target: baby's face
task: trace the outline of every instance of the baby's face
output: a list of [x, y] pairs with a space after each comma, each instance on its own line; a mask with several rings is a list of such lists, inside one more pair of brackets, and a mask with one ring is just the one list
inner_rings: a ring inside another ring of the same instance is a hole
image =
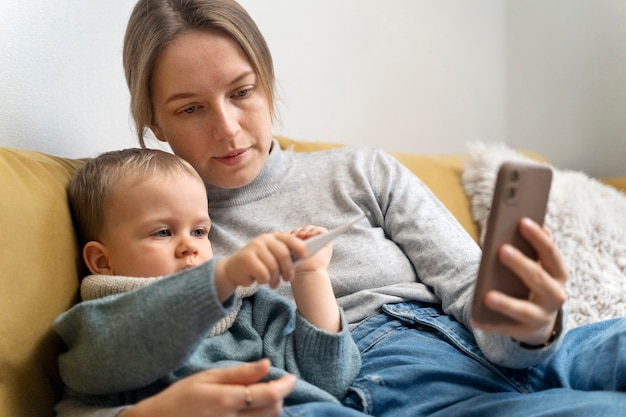
[[152, 277], [168, 275], [183, 269], [195, 266], [211, 259], [213, 255], [208, 236], [211, 223], [208, 213], [208, 204], [205, 186], [200, 180], [189, 175], [156, 176], [138, 184], [120, 187], [113, 194], [111, 203], [105, 215], [105, 228], [101, 241], [105, 248], [111, 270], [109, 275], [120, 275], [136, 277]]

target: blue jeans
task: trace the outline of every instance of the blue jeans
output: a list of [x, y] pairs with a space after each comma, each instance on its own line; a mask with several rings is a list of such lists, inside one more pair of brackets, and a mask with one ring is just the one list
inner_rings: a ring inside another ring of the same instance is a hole
[[626, 416], [626, 319], [617, 319], [580, 327], [572, 330], [566, 335], [563, 345], [548, 362], [527, 369], [517, 370], [495, 366], [484, 357], [476, 344], [472, 335], [463, 325], [444, 313], [436, 306], [417, 303], [400, 303], [384, 306], [385, 313], [370, 318], [359, 324], [352, 333], [362, 355], [363, 367], [343, 402], [352, 408], [377, 417], [460, 416]]
[[279, 417], [371, 417], [367, 415], [348, 407], [338, 404], [323, 402], [314, 402], [312, 403], [307, 403], [286, 407], [285, 407]]

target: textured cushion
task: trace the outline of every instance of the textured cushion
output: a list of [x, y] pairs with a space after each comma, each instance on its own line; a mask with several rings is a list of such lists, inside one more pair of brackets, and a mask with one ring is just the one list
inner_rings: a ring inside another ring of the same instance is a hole
[[[551, 230], [554, 241], [559, 248], [570, 273], [567, 285], [570, 312], [568, 326], [573, 327], [606, 319], [626, 316], [626, 219], [626, 194], [596, 180], [579, 171], [562, 170], [553, 167], [553, 178], [545, 222]], [[471, 201], [474, 218], [480, 226], [482, 238], [489, 214], [497, 170], [504, 160], [528, 160], [524, 156], [501, 144], [487, 146], [479, 143], [470, 148], [471, 159], [468, 163], [463, 174], [465, 189]]]
[[53, 406], [59, 395], [59, 382], [56, 366], [56, 358], [62, 346], [52, 327], [53, 320], [61, 312], [69, 308], [76, 299], [77, 289], [77, 251], [65, 194], [65, 184], [82, 161], [54, 157], [35, 152], [0, 148], [0, 282], [1, 301], [0, 308], [0, 416], [23, 417], [53, 416]]

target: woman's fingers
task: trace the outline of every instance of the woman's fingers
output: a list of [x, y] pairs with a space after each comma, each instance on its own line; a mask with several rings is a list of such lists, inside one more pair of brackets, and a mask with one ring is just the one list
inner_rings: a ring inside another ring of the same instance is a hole
[[557, 278], [550, 275], [543, 267], [543, 263], [535, 261], [527, 257], [514, 247], [509, 245], [504, 245], [499, 252], [501, 262], [508, 267], [511, 268], [530, 290], [530, 295], [529, 300], [539, 305], [546, 310], [555, 310], [559, 308], [565, 300], [564, 278]]
[[264, 383], [256, 382], [266, 375], [270, 367], [270, 362], [266, 359], [257, 362], [220, 369], [209, 369], [181, 379], [163, 391], [136, 404], [120, 413], [120, 417], [170, 417], [174, 415], [182, 415], [188, 417], [211, 417], [215, 416], [230, 417], [240, 416], [259, 417], [277, 417], [281, 412], [284, 399], [293, 389], [297, 378], [293, 375], [287, 375], [275, 381]]
[[537, 252], [539, 261], [543, 267], [552, 278], [564, 284], [567, 279], [569, 274], [567, 268], [564, 263], [560, 252], [552, 239], [551, 231], [546, 227], [541, 227], [530, 219], [524, 218], [520, 224], [520, 232], [524, 238], [528, 240], [531, 245]]
[[258, 361], [247, 363], [226, 368], [215, 368], [200, 372], [199, 374], [203, 374], [203, 381], [211, 383], [231, 384], [244, 385], [248, 385], [256, 382], [266, 375], [270, 368], [271, 364], [269, 360], [265, 358]]
[[496, 291], [491, 291], [486, 294], [485, 302], [487, 306], [495, 311], [499, 312], [512, 318], [515, 322], [511, 324], [495, 324], [473, 323], [478, 327], [486, 331], [495, 332], [500, 334], [509, 336], [517, 340], [529, 340], [532, 338], [540, 339], [546, 331], [546, 327], [552, 328], [553, 319], [556, 315], [556, 312], [552, 314], [547, 310], [527, 300], [523, 300], [508, 296]]
[[256, 383], [244, 387], [241, 394], [242, 404], [242, 408], [253, 410], [273, 410], [282, 408], [283, 400], [293, 389], [297, 379], [294, 375], [290, 374], [266, 383]]
[[528, 219], [523, 219], [520, 225], [520, 231], [537, 252], [538, 260], [530, 259], [516, 248], [510, 245], [503, 245], [499, 252], [499, 260], [516, 274], [530, 290], [529, 298], [524, 300], [511, 297], [495, 291], [489, 292], [486, 296], [485, 301], [488, 307], [512, 318], [517, 323], [492, 326], [477, 325], [484, 330], [496, 332], [510, 336], [517, 340], [530, 344], [541, 344], [550, 336], [559, 312], [566, 298], [565, 285], [568, 274], [556, 245], [552, 241], [550, 232]]
[[214, 389], [209, 391], [216, 395], [220, 391], [220, 397], [226, 400], [218, 407], [223, 410], [225, 415], [251, 416], [278, 416], [282, 408], [284, 399], [293, 389], [297, 379], [294, 375], [290, 374], [269, 382], [257, 382], [266, 375], [270, 367], [270, 362], [267, 358], [256, 362], [244, 364], [227, 368], [220, 368], [210, 369], [197, 374], [198, 382], [204, 385], [215, 385]]

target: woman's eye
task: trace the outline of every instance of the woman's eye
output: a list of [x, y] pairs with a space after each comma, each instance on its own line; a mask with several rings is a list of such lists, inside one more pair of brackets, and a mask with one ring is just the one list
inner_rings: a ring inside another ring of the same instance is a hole
[[194, 113], [197, 109], [197, 106], [191, 106], [182, 110], [181, 113], [186, 114], [190, 114]]
[[154, 234], [157, 237], [167, 237], [171, 236], [171, 234], [170, 230], [166, 229], [162, 229], [158, 231]]
[[238, 98], [242, 98], [248, 95], [252, 90], [252, 88], [246, 88], [248, 89], [239, 90], [235, 93], [235, 97]]

